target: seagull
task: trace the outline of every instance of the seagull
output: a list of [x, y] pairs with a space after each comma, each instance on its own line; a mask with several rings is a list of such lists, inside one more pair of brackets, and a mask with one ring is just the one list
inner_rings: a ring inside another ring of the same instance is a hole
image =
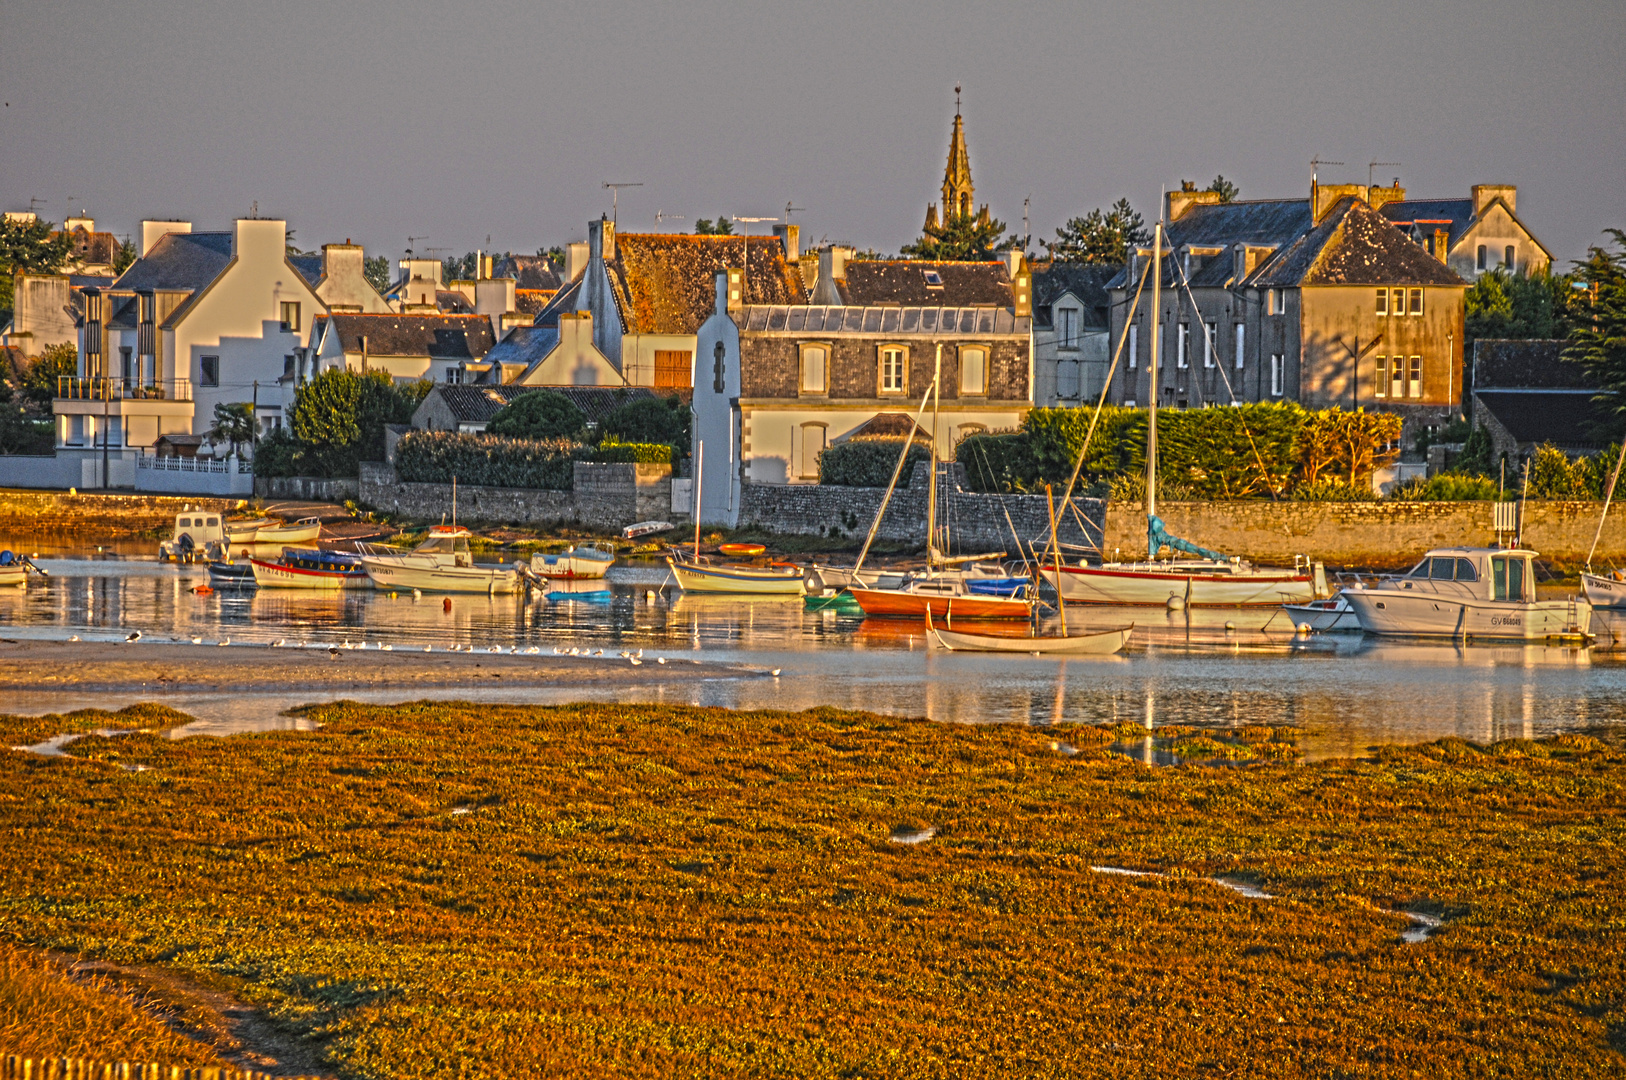
[[337, 647], [330, 646], [328, 651], [331, 659], [338, 659], [339, 651]]
[[540, 654], [540, 649], [536, 646], [532, 646], [526, 649], [526, 654], [531, 655]]
[[558, 655], [562, 655], [564, 651], [562, 648], [555, 646], [552, 650], [553, 654]]
[[631, 665], [638, 666], [644, 662], [642, 660], [636, 657], [630, 657], [629, 660]]
[[595, 656], [601, 656], [605, 653], [601, 648], [594, 653]]
[[657, 663], [663, 665], [667, 664], [668, 662], [667, 658], [663, 657], [657, 658]]
[[420, 599], [422, 595], [421, 589], [414, 588], [412, 594], [414, 599]]
[[191, 640], [192, 643], [196, 645], [201, 645], [203, 641], [202, 636], [194, 636]]
[[230, 640], [229, 636], [216, 643], [219, 647], [230, 646]]
[[388, 644], [381, 644], [379, 648], [383, 651], [393, 651], [393, 646]]
[[771, 670], [771, 676], [777, 678], [781, 673], [781, 669], [776, 668]]
[[140, 630], [135, 630], [126, 637], [126, 642], [137, 642], [142, 636]]
[[348, 650], [354, 647], [349, 641], [347, 637], [342, 643], [340, 647]]
[[432, 651], [432, 646], [426, 644], [424, 651], [427, 653]]
[[71, 635], [68, 640], [71, 642], [77, 642], [81, 640], [79, 635]]
[[271, 643], [271, 647], [283, 647], [285, 644], [285, 639], [280, 638], [275, 641]]
[[495, 645], [490, 648], [489, 652], [496, 654], [501, 654], [503, 650], [501, 645]]
[[637, 652], [637, 656], [640, 660], [643, 656], [644, 651], [641, 647]]

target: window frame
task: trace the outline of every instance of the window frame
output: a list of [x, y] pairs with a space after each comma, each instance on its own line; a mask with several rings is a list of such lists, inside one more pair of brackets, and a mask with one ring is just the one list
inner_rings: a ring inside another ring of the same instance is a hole
[[[280, 302], [281, 331], [285, 333], [299, 333], [301, 328], [301, 302], [284, 300]], [[289, 319], [290, 311], [293, 317]]]
[[807, 440], [809, 432], [816, 429], [819, 433], [821, 441], [820, 453], [829, 448], [828, 423], [821, 421], [805, 421], [798, 426], [800, 438], [797, 457], [797, 479], [817, 481], [820, 475], [818, 457], [814, 456], [813, 463], [814, 467], [811, 473], [804, 471], [807, 464]]
[[1423, 396], [1423, 361], [1421, 356], [1415, 355], [1409, 358], [1409, 366], [1407, 382], [1407, 397], [1411, 400], [1421, 400]]
[[1127, 370], [1132, 371], [1138, 370], [1138, 348], [1139, 344], [1138, 331], [1138, 324], [1132, 322], [1128, 327], [1128, 341], [1126, 347], [1128, 354]]
[[1504, 250], [1503, 267], [1510, 273], [1516, 273], [1516, 245], [1509, 244], [1505, 246]]
[[1246, 323], [1239, 320], [1235, 323], [1234, 344], [1235, 353], [1234, 362], [1235, 371], [1243, 371], [1245, 366], [1246, 342]]
[[[988, 397], [990, 383], [992, 350], [990, 345], [977, 342], [960, 344], [956, 348], [957, 384], [959, 397]], [[968, 352], [980, 353], [982, 366], [982, 385], [980, 390], [971, 390], [966, 387], [966, 370], [965, 357]]]
[[1390, 385], [1389, 399], [1394, 400], [1403, 400], [1405, 388], [1405, 356], [1394, 356], [1390, 358], [1391, 362], [1389, 375]]
[[1272, 353], [1271, 358], [1271, 397], [1285, 397], [1285, 353]]
[[1424, 290], [1420, 287], [1409, 289], [1408, 316], [1422, 317], [1424, 313]]
[[1075, 352], [1080, 348], [1079, 335], [1079, 309], [1067, 306], [1054, 309], [1057, 319], [1056, 333], [1058, 350]]
[[[200, 355], [198, 372], [199, 376], [198, 383], [199, 387], [216, 388], [220, 387], [220, 356], [212, 355]], [[212, 361], [213, 367], [212, 377], [210, 376], [209, 367]]]
[[1389, 313], [1389, 289], [1386, 287], [1376, 289], [1376, 310], [1375, 314], [1379, 317], [1386, 317]]
[[1483, 244], [1478, 244], [1476, 251], [1476, 271], [1481, 272], [1487, 270], [1487, 256], [1488, 252], [1487, 245]]
[[[885, 343], [877, 346], [877, 397], [907, 396], [909, 379], [909, 351], [906, 345], [895, 343]], [[888, 388], [886, 384], [887, 353], [895, 351], [899, 356], [899, 385], [895, 388]]]
[[1176, 330], [1176, 370], [1189, 370], [1190, 356], [1190, 321], [1182, 320], [1177, 323]]
[[[797, 343], [798, 375], [798, 396], [807, 397], [829, 397], [830, 388], [831, 360], [833, 356], [833, 343], [829, 341], [817, 340]], [[807, 376], [809, 354], [815, 351], [821, 351], [823, 355], [821, 379], [821, 387], [817, 389], [809, 389]]]
[[1376, 376], [1374, 394], [1375, 398], [1387, 399], [1389, 386], [1389, 359], [1387, 355], [1381, 355], [1374, 358], [1375, 372]]
[[1203, 350], [1204, 358], [1203, 369], [1214, 369], [1217, 365], [1216, 347], [1217, 337], [1217, 322], [1204, 321], [1200, 324], [1204, 327]]

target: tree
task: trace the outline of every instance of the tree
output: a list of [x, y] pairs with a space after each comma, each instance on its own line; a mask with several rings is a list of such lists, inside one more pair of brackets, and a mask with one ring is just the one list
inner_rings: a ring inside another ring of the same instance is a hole
[[1234, 202], [1240, 193], [1239, 186], [1225, 179], [1220, 173], [1206, 190], [1219, 194], [1221, 204]]
[[473, 280], [477, 277], [478, 263], [478, 255], [474, 252], [469, 252], [460, 258], [447, 257], [443, 262], [443, 282], [448, 282], [456, 280]]
[[303, 250], [299, 248], [295, 240], [295, 229], [286, 229], [285, 239], [286, 253], [289, 257], [308, 257], [316, 255], [316, 252]]
[[248, 402], [218, 403], [213, 407], [213, 421], [209, 433], [212, 441], [229, 443], [233, 454], [237, 453], [238, 445], [254, 441], [256, 425], [253, 406]]
[[364, 276], [370, 285], [382, 295], [389, 290], [394, 283], [392, 279], [390, 261], [386, 256], [380, 255], [372, 258], [364, 258], [363, 266]]
[[1564, 359], [1581, 365], [1605, 390], [1594, 399], [1605, 404], [1617, 415], [1626, 415], [1626, 232], [1610, 228], [1605, 232], [1613, 238], [1613, 251], [1603, 247], [1591, 247], [1587, 260], [1577, 263], [1575, 279], [1586, 288], [1586, 295], [1579, 299], [1572, 314]]
[[17, 273], [54, 274], [60, 270], [71, 249], [72, 239], [65, 233], [52, 234], [52, 223], [41, 220], [23, 221], [0, 219], [0, 309], [13, 307], [13, 280]]
[[733, 235], [734, 230], [732, 222], [725, 216], [719, 215], [715, 220], [702, 218], [695, 220], [695, 235]]
[[119, 275], [137, 260], [138, 254], [136, 249], [132, 242], [127, 239], [120, 242], [114, 254], [113, 266], [115, 275]]
[[1015, 237], [1005, 238], [1005, 223], [985, 215], [955, 215], [936, 225], [928, 225], [916, 241], [900, 248], [900, 254], [907, 258], [935, 261], [986, 261], [996, 257], [995, 253], [1015, 247], [1018, 242]]
[[535, 254], [539, 257], [547, 259], [551, 267], [561, 270], [567, 263], [566, 251], [561, 247], [555, 246], [550, 248], [539, 248]]
[[689, 423], [690, 415], [688, 407], [677, 396], [658, 396], [626, 402], [614, 409], [603, 418], [600, 427], [605, 434], [624, 442], [635, 443], [662, 443], [686, 448], [689, 440]]
[[1098, 208], [1083, 217], [1074, 217], [1058, 230], [1056, 243], [1043, 242], [1051, 258], [1059, 262], [1119, 265], [1127, 262], [1131, 250], [1147, 243], [1151, 237], [1140, 214], [1132, 209], [1127, 199], [1121, 198], [1105, 214]]
[[25, 402], [37, 412], [50, 413], [52, 399], [56, 397], [60, 378], [77, 376], [78, 372], [78, 356], [76, 346], [65, 342], [49, 346], [31, 362], [23, 378], [23, 395]]
[[494, 415], [486, 427], [490, 434], [529, 439], [547, 439], [573, 437], [581, 431], [585, 423], [585, 418], [579, 409], [566, 397], [553, 391], [543, 389], [527, 392], [516, 397]]
[[1567, 330], [1567, 314], [1574, 291], [1572, 277], [1544, 272], [1525, 276], [1510, 274], [1502, 267], [1482, 274], [1465, 293], [1465, 347], [1471, 351], [1473, 341], [1482, 338], [1537, 339], [1563, 337]]
[[290, 418], [293, 435], [303, 448], [302, 460], [315, 473], [328, 476], [354, 476], [362, 460], [382, 460], [384, 450], [384, 429], [387, 424], [407, 423], [431, 385], [425, 381], [397, 387], [385, 372], [358, 373], [335, 368], [317, 376], [297, 390]]

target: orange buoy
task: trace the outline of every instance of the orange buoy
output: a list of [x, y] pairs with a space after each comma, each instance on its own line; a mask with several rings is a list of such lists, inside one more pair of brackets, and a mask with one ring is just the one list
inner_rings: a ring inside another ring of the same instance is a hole
[[443, 603], [443, 610], [449, 613], [452, 608], [452, 602], [450, 597], [445, 597]]
[[209, 585], [200, 585], [193, 588], [194, 594], [200, 595], [211, 594], [215, 591]]

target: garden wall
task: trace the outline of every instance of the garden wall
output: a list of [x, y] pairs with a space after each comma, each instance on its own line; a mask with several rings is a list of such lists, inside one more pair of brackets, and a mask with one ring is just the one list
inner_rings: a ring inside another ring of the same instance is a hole
[[[460, 521], [522, 525], [576, 524], [603, 531], [617, 531], [633, 522], [671, 517], [671, 469], [669, 465], [574, 462], [572, 491], [562, 491], [458, 485], [458, 517]], [[380, 463], [361, 464], [358, 501], [370, 508], [414, 521], [438, 521], [451, 515], [451, 485], [400, 482], [392, 466]]]
[[10, 490], [0, 490], [0, 531], [22, 535], [72, 533], [97, 540], [138, 537], [160, 529], [167, 538], [176, 517], [184, 508], [197, 508], [225, 513], [242, 505], [241, 500], [153, 495], [75, 494]]
[[254, 479], [254, 491], [257, 497], [284, 500], [338, 503], [359, 498], [359, 480], [355, 478], [286, 477], [267, 477], [261, 476]]

